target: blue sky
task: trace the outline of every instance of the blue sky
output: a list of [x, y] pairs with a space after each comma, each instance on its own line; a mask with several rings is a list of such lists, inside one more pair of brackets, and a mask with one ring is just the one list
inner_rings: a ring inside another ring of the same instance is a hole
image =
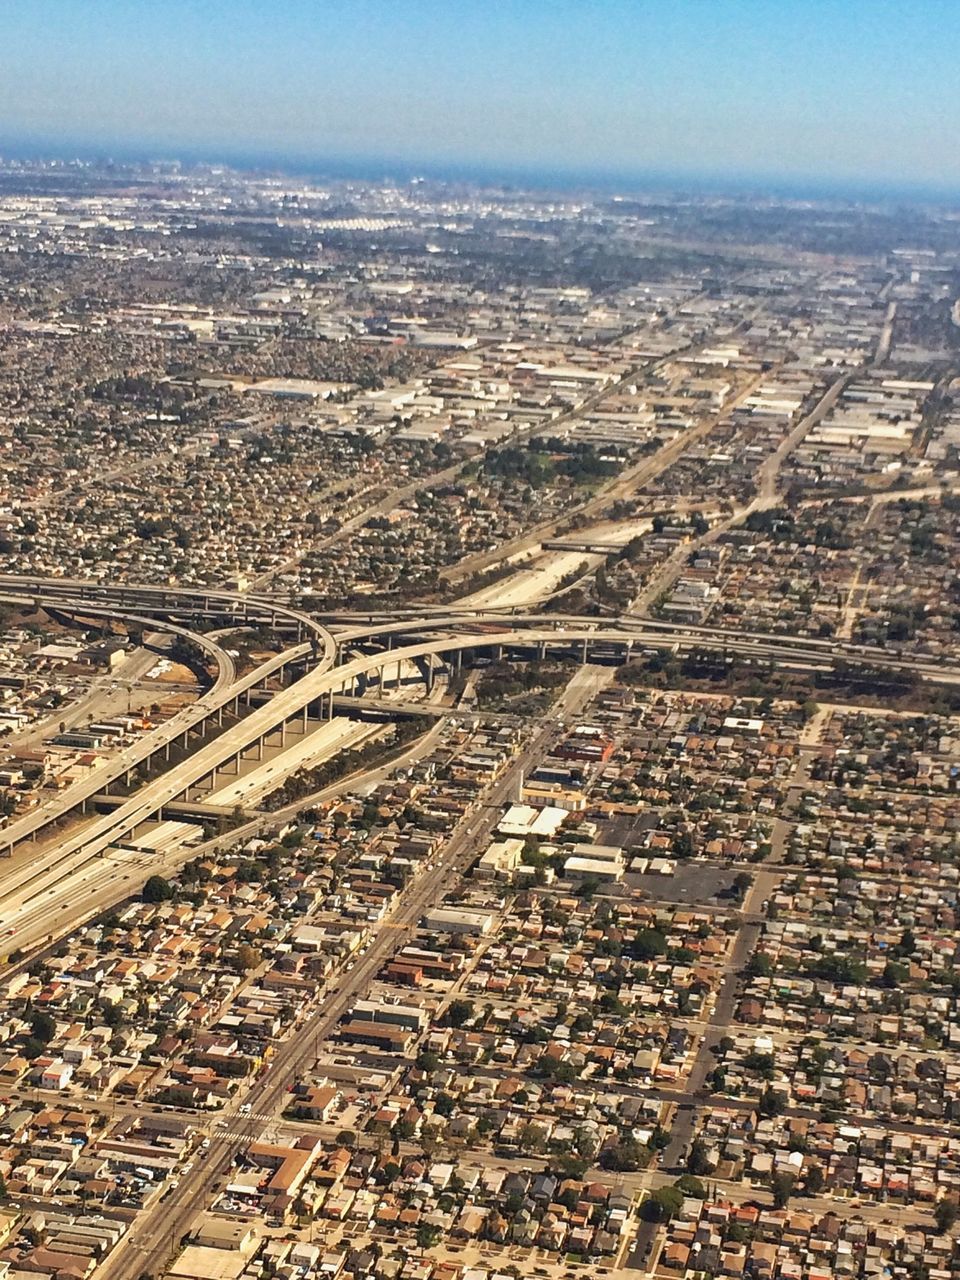
[[927, 185], [960, 190], [960, 4], [955, 0], [449, 0], [6, 0], [0, 6], [0, 149], [142, 148], [148, 154], [270, 155], [325, 161], [350, 158], [384, 163], [766, 179], [808, 178]]

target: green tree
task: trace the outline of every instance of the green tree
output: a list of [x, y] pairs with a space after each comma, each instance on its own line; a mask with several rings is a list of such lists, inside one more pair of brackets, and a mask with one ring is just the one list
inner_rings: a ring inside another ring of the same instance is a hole
[[750, 874], [746, 872], [740, 872], [735, 876], [732, 887], [738, 898], [742, 899], [750, 887], [752, 882], [752, 878]]
[[103, 1000], [100, 1005], [100, 1009], [104, 1024], [110, 1028], [115, 1029], [122, 1025], [124, 1018], [122, 1011], [118, 1005], [107, 1000]]
[[795, 1177], [791, 1174], [780, 1172], [773, 1175], [772, 1190], [774, 1207], [778, 1209], [786, 1207], [795, 1186]]
[[667, 1222], [680, 1211], [684, 1197], [684, 1192], [676, 1185], [662, 1187], [650, 1195], [641, 1207], [641, 1215], [646, 1222]]
[[881, 978], [881, 983], [886, 989], [895, 990], [909, 977], [909, 970], [907, 966], [889, 960], [885, 966]]
[[903, 932], [899, 943], [896, 948], [897, 953], [903, 957], [907, 957], [913, 954], [916, 949], [917, 945], [915, 934], [908, 927]]
[[601, 1164], [606, 1168], [620, 1172], [635, 1172], [647, 1163], [648, 1155], [644, 1147], [634, 1138], [624, 1138], [611, 1147], [606, 1148], [601, 1154]]
[[426, 1223], [421, 1223], [417, 1230], [416, 1237], [416, 1241], [419, 1248], [423, 1250], [428, 1250], [436, 1247], [439, 1243], [442, 1236], [442, 1233], [439, 1227]]
[[681, 1176], [674, 1185], [682, 1192], [684, 1196], [702, 1200], [707, 1200], [707, 1193], [703, 1182], [697, 1177], [689, 1173]]
[[944, 1198], [938, 1201], [934, 1210], [934, 1219], [938, 1232], [945, 1235], [951, 1232], [958, 1219], [958, 1207], [955, 1202]]
[[152, 903], [160, 903], [172, 899], [174, 895], [173, 886], [165, 879], [158, 875], [151, 875], [143, 886], [142, 897], [145, 902]]
[[781, 1094], [769, 1087], [764, 1090], [760, 1098], [759, 1109], [763, 1115], [771, 1117], [783, 1114], [786, 1108], [786, 1103]]
[[713, 1167], [708, 1157], [708, 1149], [703, 1139], [698, 1137], [692, 1142], [686, 1163], [686, 1167], [689, 1174], [700, 1177], [711, 1172]]
[[667, 941], [665, 936], [659, 929], [646, 928], [639, 931], [633, 940], [631, 949], [634, 959], [641, 961], [650, 961], [661, 955], [665, 954], [667, 950]]
[[469, 1000], [461, 999], [455, 999], [450, 1004], [447, 1011], [447, 1021], [450, 1026], [461, 1027], [473, 1016], [474, 1006]]
[[745, 973], [748, 978], [761, 977], [769, 977], [773, 971], [773, 964], [769, 956], [762, 952], [754, 952], [745, 968]]
[[823, 1188], [825, 1180], [821, 1165], [814, 1164], [807, 1169], [805, 1179], [805, 1190], [808, 1195], [817, 1195]]
[[543, 1127], [532, 1122], [524, 1125], [519, 1131], [517, 1141], [521, 1150], [537, 1154], [542, 1153], [546, 1148], [546, 1132]]
[[245, 972], [252, 970], [258, 967], [261, 962], [261, 957], [259, 952], [255, 948], [248, 944], [241, 944], [238, 949], [237, 954], [237, 964], [238, 968]]
[[656, 1124], [653, 1129], [647, 1144], [650, 1149], [655, 1150], [663, 1150], [669, 1146], [670, 1140], [669, 1132], [660, 1124]]
[[51, 1015], [43, 1011], [38, 1011], [33, 1014], [30, 1022], [31, 1036], [45, 1046], [52, 1040], [56, 1032], [56, 1023]]
[[[552, 1160], [551, 1165], [553, 1172], [563, 1179], [572, 1179], [579, 1180], [583, 1178], [591, 1165], [588, 1159], [569, 1153], [564, 1153]], [[573, 1195], [575, 1204], [579, 1197], [574, 1191]]]

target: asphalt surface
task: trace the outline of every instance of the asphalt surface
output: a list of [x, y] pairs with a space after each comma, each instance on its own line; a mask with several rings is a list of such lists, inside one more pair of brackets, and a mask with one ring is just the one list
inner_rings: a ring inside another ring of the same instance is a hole
[[[304, 1077], [316, 1061], [320, 1043], [328, 1038], [352, 1003], [370, 984], [387, 961], [412, 936], [425, 909], [438, 901], [487, 841], [520, 780], [561, 734], [560, 723], [541, 727], [455, 830], [433, 871], [426, 872], [406, 891], [394, 912], [374, 936], [371, 946], [348, 974], [345, 970], [278, 1050], [267, 1072], [241, 1099], [237, 1098], [221, 1115], [229, 1127], [229, 1136], [214, 1136], [206, 1154], [168, 1197], [142, 1212], [135, 1227], [108, 1259], [100, 1274], [110, 1280], [136, 1280], [149, 1261], [158, 1262], [188, 1230], [196, 1214], [205, 1207], [240, 1148], [257, 1139], [271, 1121], [261, 1117], [278, 1117], [286, 1102], [289, 1086]], [[555, 705], [555, 714], [561, 718], [575, 713], [592, 694], [605, 673], [589, 668], [577, 674]]]

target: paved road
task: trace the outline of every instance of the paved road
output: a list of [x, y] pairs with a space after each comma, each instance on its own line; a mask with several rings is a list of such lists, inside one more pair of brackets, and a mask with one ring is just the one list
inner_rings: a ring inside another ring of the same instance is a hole
[[[402, 897], [396, 910], [350, 973], [344, 972], [278, 1051], [267, 1075], [255, 1083], [242, 1100], [253, 1114], [241, 1117], [239, 1097], [224, 1113], [232, 1136], [214, 1138], [207, 1155], [188, 1176], [182, 1178], [173, 1195], [142, 1213], [135, 1230], [111, 1256], [101, 1274], [109, 1280], [136, 1280], [148, 1259], [157, 1260], [184, 1235], [199, 1210], [204, 1207], [222, 1175], [228, 1170], [240, 1145], [255, 1140], [265, 1128], [286, 1104], [289, 1085], [305, 1076], [315, 1061], [320, 1042], [328, 1038], [359, 994], [366, 989], [387, 960], [412, 936], [425, 909], [440, 900], [448, 887], [488, 841], [504, 805], [513, 794], [520, 780], [561, 734], [559, 725], [540, 727], [499, 778], [485, 792], [478, 807], [463, 819], [446, 845], [433, 871], [424, 872]], [[556, 702], [558, 716], [573, 714], [592, 694], [603, 673], [590, 669], [578, 673]]]
[[[800, 420], [762, 465], [757, 475], [757, 494], [751, 501], [735, 509], [730, 516], [712, 526], [706, 533], [680, 546], [659, 567], [645, 584], [631, 606], [631, 612], [640, 615], [647, 614], [655, 602], [671, 590], [696, 552], [715, 543], [724, 534], [743, 523], [753, 512], [775, 506], [779, 498], [779, 474], [783, 463], [807, 434], [832, 408], [852, 374], [839, 378], [825, 391], [811, 411]], [[738, 398], [738, 402], [748, 395], [759, 382], [770, 377], [769, 373], [757, 378]]]
[[[161, 633], [153, 633], [143, 637], [151, 649], [139, 649], [129, 652], [121, 670], [113, 674], [96, 677], [85, 692], [71, 703], [62, 705], [48, 715], [17, 733], [4, 737], [2, 745], [2, 753], [32, 748], [59, 730], [61, 722], [68, 730], [88, 723], [90, 719], [101, 720], [126, 711], [133, 692], [130, 686], [138, 684], [156, 664], [163, 651], [170, 644], [170, 637]], [[148, 688], [149, 699], [137, 697], [136, 702], [154, 701], [168, 689], [169, 685], [159, 683]]]
[[[0, 883], [5, 898], [35, 899], [40, 892], [50, 894], [51, 913], [61, 910], [76, 896], [69, 877], [85, 869], [119, 839], [228, 760], [324, 694], [352, 684], [384, 661], [382, 654], [357, 656], [330, 670], [320, 664], [290, 686], [277, 692], [266, 705], [253, 709], [246, 718], [146, 785], [110, 814], [97, 818], [42, 852], [30, 877], [11, 872]], [[704, 638], [700, 629], [688, 636], [666, 626], [661, 636], [657, 624], [589, 619], [566, 625], [562, 619], [552, 619], [549, 626], [454, 634], [447, 633], [391, 651], [390, 662], [411, 661], [458, 651], [465, 646], [485, 645], [506, 649], [515, 644], [588, 644], [596, 642], [617, 645], [634, 636], [646, 643], [695, 647], [704, 643], [757, 657], [781, 658], [788, 653], [795, 662], [807, 661], [806, 649], [794, 648], [785, 640], [765, 637], [763, 641], [728, 639], [718, 633]], [[110, 768], [114, 776], [134, 767], [160, 739], [170, 741], [210, 710], [195, 705], [166, 723], [144, 743], [121, 753]], [[943, 682], [960, 682], [960, 670], [922, 660], [885, 658], [886, 665], [926, 673]], [[78, 787], [90, 795], [102, 788], [104, 773], [101, 777], [75, 784], [61, 804], [76, 797]], [[810, 641], [809, 650], [813, 662], [823, 662], [822, 648]], [[33, 818], [33, 828], [54, 820], [54, 812]], [[285, 658], [280, 654], [259, 670], [275, 667]], [[256, 672], [243, 677], [243, 683], [253, 683]], [[16, 829], [32, 820], [21, 820]]]

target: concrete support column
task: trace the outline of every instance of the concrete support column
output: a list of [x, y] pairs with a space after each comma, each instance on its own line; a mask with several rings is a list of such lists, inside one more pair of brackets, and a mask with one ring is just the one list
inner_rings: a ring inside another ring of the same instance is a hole
[[425, 681], [427, 693], [431, 693], [434, 686], [434, 677], [433, 654], [428, 654], [425, 659], [426, 665], [426, 677]]
[[309, 714], [309, 706], [305, 705], [302, 710], [302, 732], [305, 736], [308, 728]]
[[537, 644], [537, 656], [539, 661], [543, 661], [546, 655], [546, 641], [540, 640]]
[[334, 719], [334, 694], [332, 689], [328, 694], [327, 713], [327, 717], [328, 721]]
[[588, 642], [585, 638], [582, 642], [581, 663], [585, 665], [588, 659]]
[[218, 727], [223, 725], [223, 709], [221, 705], [217, 710], [217, 723]]
[[380, 666], [377, 670], [377, 677], [378, 681], [377, 696], [379, 698], [383, 698], [384, 694], [384, 667]]
[[258, 762], [263, 759], [264, 740], [261, 736], [254, 744], [255, 758]]

